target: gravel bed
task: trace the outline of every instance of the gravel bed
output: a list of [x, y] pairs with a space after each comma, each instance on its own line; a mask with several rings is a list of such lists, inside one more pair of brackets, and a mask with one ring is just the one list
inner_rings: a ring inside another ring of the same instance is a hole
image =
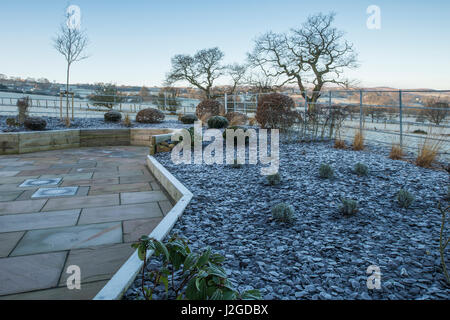
[[[110, 128], [114, 129], [123, 128], [128, 128], [120, 123], [116, 123], [106, 122], [101, 118], [75, 118], [71, 123], [70, 129], [106, 129]], [[188, 128], [193, 125], [186, 125], [176, 120], [166, 120], [161, 123], [152, 124], [148, 124], [138, 123], [132, 120], [132, 128]], [[41, 117], [47, 121], [46, 131], [53, 130], [60, 130], [67, 129], [64, 122], [61, 122], [59, 118], [55, 117]], [[0, 116], [0, 132], [16, 132], [31, 131], [23, 126], [17, 127], [12, 129], [6, 125], [6, 120], [8, 117], [4, 116]]]
[[[225, 269], [238, 290], [259, 289], [265, 299], [450, 299], [450, 291], [441, 270], [438, 246], [441, 218], [436, 203], [444, 199], [450, 181], [448, 173], [442, 170], [424, 169], [407, 162], [387, 159], [387, 148], [370, 147], [370, 151], [356, 151], [331, 149], [330, 142], [281, 144], [280, 149], [280, 172], [283, 182], [277, 186], [267, 186], [260, 174], [260, 165], [245, 165], [239, 169], [224, 165], [174, 165], [168, 153], [156, 155], [157, 159], [195, 195], [171, 233], [189, 239], [192, 248], [199, 250], [207, 246], [226, 257]], [[291, 226], [271, 220], [271, 208], [280, 202], [287, 202], [295, 208], [296, 220]], [[346, 217], [339, 214], [340, 197], [353, 198], [359, 202], [359, 211], [353, 216]], [[381, 268], [381, 290], [367, 289], [367, 269], [371, 264]], [[415, 202], [407, 209], [400, 208], [396, 202], [396, 194], [403, 186], [415, 195]], [[318, 178], [318, 169], [321, 163], [329, 163], [335, 170], [335, 179], [325, 180]], [[123, 299], [140, 299], [140, 274], [125, 295]], [[366, 164], [370, 171], [368, 176], [358, 177], [352, 170], [357, 161]], [[447, 266], [450, 261], [450, 253], [447, 248]], [[156, 294], [156, 298], [162, 298], [162, 291]], [[150, 267], [157, 262], [150, 258]]]

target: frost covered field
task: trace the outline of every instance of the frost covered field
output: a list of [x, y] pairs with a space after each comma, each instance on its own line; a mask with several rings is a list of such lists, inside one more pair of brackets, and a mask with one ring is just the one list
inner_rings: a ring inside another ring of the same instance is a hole
[[[362, 152], [332, 149], [329, 143], [298, 143], [280, 145], [280, 163], [281, 185], [271, 186], [265, 184], [258, 165], [245, 165], [240, 168], [224, 165], [173, 165], [168, 154], [157, 154], [157, 159], [188, 188], [194, 193], [194, 198], [171, 233], [187, 238], [194, 250], [209, 246], [226, 257], [225, 267], [231, 281], [240, 290], [252, 288], [259, 289], [265, 299], [450, 299], [450, 291], [441, 270], [439, 254], [439, 236], [441, 217], [437, 207], [437, 201], [444, 201], [450, 180], [448, 172], [421, 168], [404, 161], [395, 161], [387, 158], [386, 149], [376, 148]], [[271, 220], [271, 208], [281, 202], [291, 204], [295, 211], [295, 222], [290, 225]], [[381, 290], [369, 290], [366, 284], [368, 276], [365, 270], [372, 265], [379, 266], [381, 273]], [[358, 212], [352, 216], [344, 216], [339, 212], [340, 196], [359, 201]], [[396, 200], [396, 194], [403, 186], [416, 197], [409, 209], [400, 208]], [[318, 175], [319, 165], [327, 162], [334, 170], [334, 179], [321, 179]], [[126, 294], [124, 299], [134, 299], [139, 295], [140, 275]], [[367, 176], [358, 176], [352, 170], [357, 161], [366, 164], [370, 170]]]

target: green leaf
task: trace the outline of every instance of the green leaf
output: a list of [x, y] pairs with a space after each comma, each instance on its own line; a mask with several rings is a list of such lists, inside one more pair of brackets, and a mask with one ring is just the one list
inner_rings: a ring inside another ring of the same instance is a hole
[[184, 261], [183, 266], [183, 272], [185, 272], [189, 270], [196, 265], [197, 259], [198, 261], [198, 256], [195, 254], [190, 252]]
[[201, 267], [201, 266], [205, 265], [208, 261], [210, 257], [211, 253], [211, 249], [208, 247], [206, 251], [201, 255], [197, 263], [197, 266]]
[[223, 300], [223, 294], [221, 290], [219, 289], [218, 289], [211, 295], [210, 299], [213, 300]]
[[166, 277], [161, 277], [161, 280], [164, 284], [165, 288], [165, 292], [168, 293], [168, 278]]
[[214, 265], [210, 265], [207, 269], [207, 271], [210, 275], [214, 275], [222, 278], [226, 278], [227, 276], [223, 268]]
[[223, 300], [236, 300], [237, 296], [236, 292], [235, 292], [231, 290], [224, 290], [223, 293]]
[[169, 260], [169, 253], [166, 246], [161, 242], [157, 240], [153, 240], [153, 244], [155, 245], [155, 253], [156, 255], [163, 254], [166, 260]]
[[144, 261], [146, 258], [146, 247], [141, 245], [141, 246], [138, 247], [138, 256], [141, 261]]

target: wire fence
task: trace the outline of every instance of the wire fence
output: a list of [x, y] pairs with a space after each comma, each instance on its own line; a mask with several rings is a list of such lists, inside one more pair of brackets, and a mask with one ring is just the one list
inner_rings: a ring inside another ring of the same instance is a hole
[[[295, 102], [296, 108], [304, 122], [297, 124], [297, 131], [320, 139], [339, 137], [350, 141], [357, 132], [362, 132], [366, 141], [383, 145], [399, 144], [414, 153], [424, 141], [435, 141], [441, 143], [440, 154], [447, 162], [449, 153], [448, 144], [450, 137], [450, 90], [330, 90], [322, 92], [315, 102], [303, 97], [312, 97], [313, 91], [299, 92], [282, 92]], [[111, 109], [132, 115], [146, 108], [158, 108], [168, 115], [195, 113], [196, 106], [201, 100], [200, 95], [186, 94], [175, 96], [165, 92], [156, 96], [144, 97], [137, 95], [103, 96], [104, 100], [76, 97], [70, 97], [68, 106], [65, 97], [15, 94], [0, 92], [0, 116], [17, 116], [17, 101], [29, 95], [30, 100], [29, 115], [34, 116], [63, 117], [67, 115], [77, 118], [103, 118], [103, 114]], [[254, 118], [259, 101], [268, 93], [240, 93], [235, 95], [225, 94], [215, 98], [224, 105], [226, 112], [232, 111], [244, 113]]]

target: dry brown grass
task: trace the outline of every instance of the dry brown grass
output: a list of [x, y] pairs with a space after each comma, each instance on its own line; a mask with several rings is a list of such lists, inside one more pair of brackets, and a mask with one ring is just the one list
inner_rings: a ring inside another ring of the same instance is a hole
[[66, 117], [65, 120], [65, 124], [68, 129], [71, 125], [71, 122], [69, 117]]
[[418, 154], [415, 162], [417, 166], [426, 167], [431, 167], [431, 166], [438, 156], [439, 152], [441, 149], [443, 141], [441, 140], [432, 140], [427, 137], [419, 146]]
[[345, 141], [340, 139], [335, 139], [334, 148], [339, 149], [345, 149], [346, 147]]
[[391, 151], [389, 155], [389, 158], [394, 160], [398, 160], [402, 159], [404, 155], [402, 147], [399, 145], [401, 144], [393, 143], [391, 149]]
[[254, 118], [250, 118], [249, 120], [249, 124], [250, 126], [254, 126], [257, 125], [257, 120]]
[[354, 151], [359, 151], [364, 149], [364, 137], [362, 133], [363, 132], [358, 131], [355, 135], [352, 147]]
[[126, 127], [131, 127], [132, 125], [130, 117], [128, 113], [126, 113], [124, 118], [123, 123]]

